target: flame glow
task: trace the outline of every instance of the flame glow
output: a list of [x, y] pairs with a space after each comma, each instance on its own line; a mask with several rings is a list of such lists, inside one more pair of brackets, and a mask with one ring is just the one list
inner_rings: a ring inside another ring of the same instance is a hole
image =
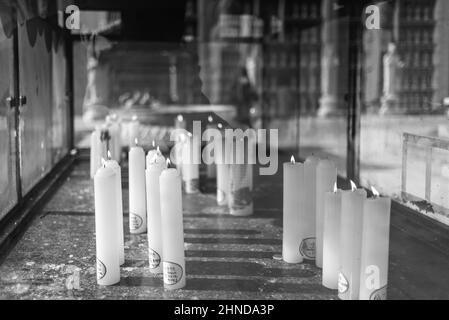
[[337, 187], [337, 182], [334, 183], [333, 192], [336, 193], [337, 193], [338, 188]]
[[167, 168], [169, 168], [171, 163], [171, 162], [169, 158], [167, 158], [166, 163]]
[[112, 157], [110, 150], [108, 150], [107, 153], [107, 158], [110, 160]]
[[138, 144], [138, 140], [137, 136], [134, 140], [135, 145], [137, 146]]
[[208, 122], [211, 123], [213, 122], [213, 118], [210, 114], [208, 117]]
[[376, 197], [376, 198], [380, 196], [380, 193], [373, 187], [375, 186], [371, 186], [372, 194], [373, 192], [374, 197]]
[[103, 167], [105, 167], [106, 163], [105, 159], [103, 158], [101, 158], [101, 162]]
[[157, 153], [157, 154], [161, 154], [159, 146], [158, 145], [156, 149]]
[[220, 130], [222, 128], [222, 124], [220, 123], [218, 123], [217, 126]]
[[155, 145], [155, 140], [152, 140], [152, 146], [154, 149]]
[[290, 161], [292, 164], [295, 164], [295, 159], [293, 155], [292, 154]]
[[357, 190], [357, 185], [351, 180], [350, 179], [351, 189], [353, 191]]
[[137, 121], [137, 115], [133, 115], [132, 117], [132, 121]]
[[183, 115], [179, 114], [178, 116], [177, 114], [177, 121], [182, 122], [183, 120]]

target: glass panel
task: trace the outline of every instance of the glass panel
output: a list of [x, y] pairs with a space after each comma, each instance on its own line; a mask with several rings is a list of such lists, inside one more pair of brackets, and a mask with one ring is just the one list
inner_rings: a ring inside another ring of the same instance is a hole
[[51, 56], [52, 44], [52, 32], [48, 24], [40, 18], [36, 17], [27, 21], [18, 27], [19, 45], [19, 74], [21, 94], [27, 97], [27, 104], [21, 107], [20, 118], [21, 174], [23, 194], [27, 193], [51, 168], [52, 152], [52, 109], [51, 102], [52, 74], [51, 70], [52, 62]]
[[13, 52], [12, 39], [12, 20], [6, 9], [0, 8], [0, 101], [0, 220], [17, 202], [16, 177], [16, 153], [14, 139], [15, 128], [14, 123], [14, 110], [10, 108], [7, 102], [7, 98], [13, 95], [11, 82], [13, 69], [12, 66], [12, 56]]

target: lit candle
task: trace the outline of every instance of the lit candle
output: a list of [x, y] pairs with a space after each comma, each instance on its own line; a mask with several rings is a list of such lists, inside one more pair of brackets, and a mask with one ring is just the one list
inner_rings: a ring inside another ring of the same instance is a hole
[[363, 219], [362, 246], [361, 253], [361, 266], [360, 297], [361, 300], [385, 300], [387, 296], [388, 266], [389, 246], [390, 215], [391, 198], [379, 197], [379, 193], [372, 187], [374, 197], [364, 200]]
[[114, 171], [115, 175], [116, 195], [113, 199], [115, 198], [117, 203], [116, 205], [117, 211], [117, 223], [118, 231], [117, 235], [119, 240], [119, 244], [117, 248], [119, 253], [119, 257], [120, 265], [124, 264], [125, 260], [124, 249], [124, 241], [123, 218], [123, 211], [122, 196], [121, 169], [117, 161], [111, 159], [112, 155], [108, 150], [108, 159], [105, 163], [105, 167], [110, 168]]
[[184, 245], [183, 217], [182, 208], [182, 203], [181, 180], [178, 171], [173, 168], [169, 168], [162, 171], [159, 179], [160, 185], [160, 201], [162, 230], [163, 258], [163, 274], [164, 288], [169, 289], [178, 289], [184, 287], [186, 283]]
[[195, 161], [195, 157], [198, 157], [198, 153], [201, 151], [197, 147], [198, 143], [195, 143], [193, 136], [189, 135], [183, 144], [182, 153], [182, 182], [184, 187], [184, 191], [188, 194], [197, 193], [199, 190], [199, 164]]
[[304, 165], [300, 163], [296, 163], [293, 155], [290, 162], [284, 163], [283, 168], [283, 230], [282, 253], [283, 260], [288, 263], [300, 263], [304, 260], [299, 248], [302, 238], [301, 213], [304, 209], [303, 193], [304, 189]]
[[[163, 157], [160, 151], [159, 146], [156, 147], [155, 145], [155, 141], [153, 139], [152, 144], [153, 149], [149, 150], [146, 157], [146, 168], [148, 168], [150, 164], [156, 160], [155, 156], [162, 157]], [[165, 159], [164, 157], [164, 161], [165, 163]]]
[[175, 128], [178, 129], [186, 129], [186, 123], [182, 114], [178, 114], [175, 119]]
[[352, 192], [342, 192], [341, 207], [340, 242], [340, 270], [338, 278], [338, 297], [343, 300], [358, 300], [359, 296], [360, 280], [361, 254], [363, 211], [364, 200], [366, 199], [366, 191], [362, 189], [358, 189], [351, 180]]
[[329, 191], [333, 191], [333, 187], [337, 180], [337, 170], [335, 164], [331, 161], [327, 159], [319, 160], [316, 170], [316, 204], [315, 202], [316, 210], [316, 266], [322, 269], [323, 257], [323, 231], [324, 209], [324, 193]]
[[[207, 165], [206, 168], [206, 173], [208, 178], [216, 178], [216, 165], [214, 162], [210, 161], [212, 159], [209, 157], [214, 157], [215, 155], [216, 154], [210, 155], [211, 154], [207, 153], [204, 155], [208, 158], [203, 160], [208, 163], [212, 162], [212, 163]], [[210, 114], [208, 117], [208, 123], [206, 129], [212, 129], [216, 127], [213, 124], [213, 118]], [[208, 142], [211, 138], [209, 134], [205, 134], [205, 140]]]
[[131, 147], [135, 144], [133, 143], [141, 137], [139, 137], [140, 131], [140, 124], [136, 115], [133, 115], [132, 120], [128, 125], [128, 136], [129, 140], [128, 140], [130, 148]]
[[323, 238], [323, 268], [322, 285], [328, 288], [336, 290], [338, 287], [338, 276], [340, 267], [339, 256], [340, 229], [341, 203], [341, 191], [337, 189], [337, 185], [335, 183], [333, 192], [326, 192], [324, 198], [324, 215]]
[[95, 129], [92, 133], [91, 135], [90, 146], [91, 144], [90, 153], [90, 177], [93, 179], [95, 175], [97, 170], [99, 169], [101, 165], [102, 151], [102, 146], [100, 138], [100, 130]]
[[117, 203], [110, 200], [117, 197], [117, 191], [116, 182], [117, 176], [113, 169], [103, 166], [97, 170], [94, 180], [95, 220], [97, 282], [100, 285], [112, 285], [120, 282], [120, 273], [119, 250], [116, 249], [119, 247], [119, 241], [117, 221]]
[[300, 251], [304, 258], [308, 260], [315, 260], [316, 254], [315, 250], [316, 246], [315, 244], [316, 222], [316, 172], [317, 166], [320, 161], [318, 157], [312, 155], [308, 157], [304, 163], [304, 180], [307, 185], [303, 190], [304, 194], [304, 214], [301, 220], [303, 231], [303, 239], [301, 240]]
[[[229, 185], [229, 165], [226, 160], [225, 153], [225, 147], [226, 139], [223, 138], [221, 142], [221, 148], [218, 148], [218, 143], [215, 149], [216, 153], [216, 159], [215, 157], [217, 174], [216, 180], [217, 186], [217, 205], [224, 205], [228, 203]], [[220, 129], [222, 127], [220, 123], [218, 123]]]
[[145, 154], [143, 148], [138, 145], [138, 139], [135, 140], [135, 145], [130, 148], [129, 155], [129, 216], [130, 232], [134, 234], [142, 233], [146, 231], [147, 222], [146, 221], [146, 210], [145, 177]]
[[160, 187], [159, 178], [161, 173], [165, 168], [165, 158], [160, 153], [158, 149], [153, 155], [153, 159], [147, 159], [146, 180], [147, 206], [147, 214], [148, 220], [147, 232], [149, 251], [149, 267], [151, 273], [162, 273], [162, 258], [163, 254], [162, 247], [161, 220], [160, 195]]

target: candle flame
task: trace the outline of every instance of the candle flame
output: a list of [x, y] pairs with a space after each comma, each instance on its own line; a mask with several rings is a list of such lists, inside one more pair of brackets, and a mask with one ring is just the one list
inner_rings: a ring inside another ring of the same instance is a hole
[[222, 128], [222, 124], [220, 123], [219, 122], [217, 126], [220, 130]]
[[161, 154], [159, 146], [157, 146], [156, 150], [157, 154]]
[[192, 137], [192, 133], [188, 132], [187, 135], [188, 137]]
[[138, 117], [137, 119], [137, 115], [133, 115], [132, 117], [132, 121], [137, 121]]
[[106, 163], [105, 159], [103, 158], [101, 158], [101, 162], [103, 167], [105, 167]]
[[292, 154], [290, 161], [292, 164], [295, 164], [295, 159], [293, 155]]
[[357, 190], [357, 185], [351, 180], [350, 179], [351, 189], [353, 191]]
[[117, 118], [117, 114], [116, 113], [112, 113], [114, 114], [111, 114], [111, 118], [114, 120], [118, 119]]
[[107, 156], [108, 160], [112, 159], [112, 155], [109, 149], [107, 152]]
[[152, 140], [152, 146], [154, 149], [155, 145], [155, 140]]
[[210, 114], [208, 117], [208, 122], [212, 123], [213, 122], [213, 118]]
[[167, 158], [166, 163], [167, 168], [169, 168], [171, 163], [171, 162], [169, 158]]
[[177, 120], [180, 122], [184, 121], [183, 120], [183, 115], [179, 114], [178, 116], [177, 114]]
[[337, 187], [337, 182], [334, 183], [333, 192], [336, 193], [337, 193], [338, 188]]
[[374, 186], [371, 186], [372, 194], [373, 192], [374, 197], [376, 197], [376, 198], [380, 196], [380, 193], [376, 190]]
[[137, 146], [138, 144], [138, 140], [137, 136], [134, 140], [135, 145]]

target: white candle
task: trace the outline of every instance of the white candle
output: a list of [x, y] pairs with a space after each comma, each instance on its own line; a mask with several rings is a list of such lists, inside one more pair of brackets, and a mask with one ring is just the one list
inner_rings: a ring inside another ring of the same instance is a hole
[[128, 143], [129, 147], [132, 147], [133, 146], [135, 141], [140, 138], [139, 133], [140, 135], [140, 124], [136, 115], [135, 114], [132, 118], [132, 121], [128, 123]]
[[[116, 198], [117, 217], [117, 221], [118, 233], [117, 233], [119, 244], [117, 248], [119, 253], [119, 257], [120, 265], [123, 265], [125, 261], [124, 248], [124, 241], [123, 218], [123, 213], [122, 194], [122, 190], [121, 169], [118, 163], [114, 160], [110, 159], [105, 162], [105, 166], [112, 169], [116, 175], [115, 180], [116, 189], [116, 193], [115, 200]], [[111, 155], [109, 152], [108, 157], [109, 155], [109, 159]]]
[[183, 217], [182, 208], [182, 203], [181, 180], [178, 172], [175, 168], [170, 168], [162, 171], [159, 179], [160, 185], [160, 199], [162, 231], [163, 255], [163, 270], [164, 288], [169, 289], [178, 289], [184, 287], [186, 283], [184, 245]]
[[364, 200], [362, 241], [361, 258], [360, 300], [385, 300], [387, 296], [388, 266], [389, 248], [390, 213], [391, 203], [391, 198], [379, 197], [373, 188], [374, 198]]
[[151, 160], [148, 164], [146, 171], [146, 181], [147, 203], [147, 212], [148, 220], [147, 232], [149, 251], [149, 267], [151, 273], [162, 273], [162, 259], [163, 255], [162, 246], [161, 221], [160, 190], [159, 178], [161, 173], [165, 168], [165, 159], [161, 154], [156, 151], [156, 152]]
[[120, 274], [119, 251], [119, 241], [117, 221], [117, 203], [111, 200], [117, 197], [116, 178], [116, 174], [113, 169], [105, 167], [100, 167], [97, 171], [94, 178], [95, 217], [96, 247], [97, 283], [100, 285], [112, 285], [120, 282]]
[[301, 240], [300, 251], [304, 258], [308, 260], [315, 260], [316, 254], [315, 250], [316, 246], [315, 242], [316, 238], [316, 203], [317, 199], [316, 194], [316, 172], [317, 166], [320, 161], [318, 157], [312, 155], [308, 157], [304, 163], [304, 178], [305, 184], [304, 191], [304, 214], [301, 220], [303, 232], [303, 239]]
[[323, 231], [324, 209], [324, 193], [329, 191], [333, 191], [333, 187], [337, 180], [337, 170], [335, 164], [331, 161], [327, 159], [319, 160], [316, 170], [316, 232], [316, 266], [322, 269], [323, 255]]
[[299, 249], [302, 238], [301, 213], [304, 209], [303, 193], [304, 189], [304, 166], [300, 163], [296, 163], [292, 155], [291, 161], [283, 164], [283, 230], [282, 253], [283, 260], [288, 263], [300, 263], [303, 261], [303, 257]]
[[188, 194], [196, 193], [199, 192], [199, 164], [195, 162], [195, 157], [197, 157], [200, 151], [197, 147], [197, 143], [195, 143], [193, 136], [188, 136], [183, 144], [182, 153], [182, 182], [184, 187], [184, 191]]
[[95, 175], [97, 170], [99, 169], [101, 165], [102, 151], [102, 144], [100, 138], [100, 130], [95, 129], [92, 133], [91, 135], [90, 146], [91, 146], [90, 151], [90, 177], [93, 179]]
[[[216, 172], [216, 164], [214, 162], [210, 161], [211, 157], [215, 157], [215, 151], [214, 149], [214, 154], [210, 155], [208, 152], [204, 155], [208, 158], [204, 161], [211, 164], [206, 165], [206, 171], [207, 177], [212, 179], [216, 177], [217, 173]], [[210, 114], [208, 117], [208, 124], [206, 128], [205, 141], [209, 141], [211, 138], [210, 134], [207, 134], [207, 129], [215, 129], [216, 125], [213, 125], [213, 118]]]
[[[221, 149], [218, 143], [214, 149], [216, 152], [216, 158], [215, 156], [217, 175], [216, 179], [217, 189], [217, 205], [224, 205], [228, 203], [229, 186], [230, 182], [229, 177], [230, 170], [230, 166], [226, 158], [225, 151], [225, 147], [226, 139], [223, 138], [221, 141]], [[222, 128], [220, 122], [218, 128]], [[221, 131], [223, 135], [225, 131]]]
[[336, 188], [336, 183], [334, 192], [326, 192], [324, 198], [324, 215], [323, 238], [323, 266], [322, 285], [328, 288], [336, 290], [338, 287], [338, 276], [340, 268], [339, 255], [340, 232], [341, 202], [341, 196], [342, 192]]
[[146, 231], [147, 224], [146, 217], [146, 207], [145, 176], [145, 154], [143, 149], [137, 145], [137, 139], [134, 146], [129, 150], [129, 216], [130, 232], [134, 234], [142, 233]]
[[229, 167], [229, 175], [230, 181], [229, 183], [228, 204], [231, 215], [240, 216], [247, 216], [253, 214], [252, 184], [252, 174], [250, 171], [252, 168], [252, 166], [248, 164], [230, 164]]
[[[341, 300], [358, 300], [359, 296], [360, 280], [361, 252], [363, 212], [363, 207], [366, 196], [366, 191], [362, 189], [358, 189], [351, 192], [342, 192], [341, 209], [340, 240], [340, 270], [338, 278], [338, 295]], [[355, 184], [352, 188], [355, 189]]]
[[117, 160], [115, 161], [120, 162], [121, 158], [121, 147], [122, 149], [121, 140], [121, 124], [120, 120], [117, 115], [118, 114], [113, 114], [109, 116], [108, 115], [109, 123], [109, 129], [111, 136], [111, 148], [112, 159]]
[[[162, 159], [165, 164], [165, 159], [162, 155], [160, 151], [159, 146], [155, 147], [155, 143], [153, 140], [152, 144], [154, 149], [148, 151], [146, 158], [146, 168], [149, 168], [150, 164], [154, 162], [161, 161], [162, 161]], [[158, 158], [160, 159], [157, 159]]]

